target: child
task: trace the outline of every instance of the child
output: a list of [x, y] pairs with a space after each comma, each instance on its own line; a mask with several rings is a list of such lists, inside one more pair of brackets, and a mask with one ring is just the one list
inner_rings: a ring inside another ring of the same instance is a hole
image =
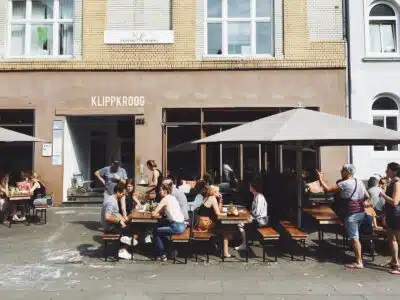
[[377, 217], [376, 219], [377, 214], [376, 213], [372, 206], [372, 203], [367, 202], [365, 206], [365, 212], [366, 214], [371, 216], [372, 218], [372, 226], [373, 230], [381, 230], [384, 228], [382, 227], [377, 225]]

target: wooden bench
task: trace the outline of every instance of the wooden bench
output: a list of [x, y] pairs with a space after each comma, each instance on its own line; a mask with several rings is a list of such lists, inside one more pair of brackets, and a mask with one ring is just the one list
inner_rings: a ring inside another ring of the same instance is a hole
[[[280, 223], [286, 232], [290, 237], [292, 241], [294, 241], [297, 245], [297, 242], [300, 242], [304, 252], [303, 253], [303, 261], [305, 261], [305, 251], [306, 247], [305, 242], [308, 237], [308, 234], [302, 231], [296, 226], [292, 224], [288, 221], [281, 221]], [[290, 252], [292, 262], [294, 259], [293, 250], [291, 246]]]
[[[46, 223], [47, 225], [47, 213], [48, 205], [40, 205], [38, 206], [34, 206], [34, 214], [36, 218], [36, 224], [40, 223], [41, 220], [43, 220], [45, 225]], [[40, 213], [40, 217], [39, 215]]]
[[267, 227], [265, 228], [258, 228], [257, 231], [259, 233], [260, 239], [260, 243], [262, 244], [263, 248], [263, 262], [267, 261], [266, 260], [266, 254], [265, 256], [266, 251], [267, 241], [274, 241], [275, 243], [275, 260], [273, 261], [277, 262], [277, 258], [279, 251], [279, 240], [280, 236], [278, 232], [274, 229], [271, 227]]
[[[187, 250], [185, 256], [185, 264], [187, 264], [188, 254], [189, 250], [190, 236], [190, 229], [188, 226], [182, 234], [175, 234], [171, 235], [170, 240], [174, 246], [175, 243], [182, 243], [187, 244]], [[176, 253], [175, 249], [171, 249], [173, 250], [173, 259], [174, 265], [176, 262]]]
[[[103, 240], [104, 244], [104, 258], [107, 263], [108, 255], [107, 250], [109, 242], [110, 243], [120, 242], [121, 235], [119, 234], [111, 234], [105, 233], [101, 235], [101, 239]], [[118, 252], [119, 248], [115, 253], [114, 257], [116, 261], [120, 261], [119, 260]]]

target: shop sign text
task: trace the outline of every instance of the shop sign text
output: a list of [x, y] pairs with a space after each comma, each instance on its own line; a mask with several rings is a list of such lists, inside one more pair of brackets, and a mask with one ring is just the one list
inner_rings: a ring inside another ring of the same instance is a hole
[[143, 96], [91, 96], [91, 106], [94, 107], [143, 107], [145, 104], [145, 97]]

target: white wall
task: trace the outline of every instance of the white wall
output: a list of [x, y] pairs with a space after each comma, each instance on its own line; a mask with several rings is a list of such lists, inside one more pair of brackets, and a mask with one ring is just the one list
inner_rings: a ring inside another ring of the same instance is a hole
[[[352, 87], [351, 94], [351, 105], [352, 118], [372, 124], [372, 116], [371, 109], [373, 101], [378, 95], [388, 93], [400, 98], [400, 87], [399, 83], [400, 73], [400, 58], [383, 61], [376, 59], [365, 61], [366, 55], [365, 30], [368, 5], [373, 1], [370, 0], [349, 0], [350, 38], [351, 80]], [[353, 153], [354, 163], [358, 169], [357, 173], [358, 177], [367, 178], [375, 173], [379, 173], [383, 175], [387, 164], [393, 161], [400, 162], [400, 152], [374, 152], [373, 147], [353, 147]], [[400, 7], [400, 1], [387, 1], [396, 4]], [[397, 28], [400, 29], [400, 23]]]
[[113, 157], [116, 159], [120, 159], [120, 140], [117, 136], [117, 122], [111, 119], [93, 120], [87, 120], [67, 117], [64, 132], [64, 156], [63, 201], [67, 201], [67, 190], [71, 187], [73, 174], [75, 173], [79, 173], [83, 175], [84, 180], [89, 180], [92, 176], [90, 162], [90, 145], [93, 138], [89, 135], [92, 131], [107, 132], [107, 158], [109, 161]]

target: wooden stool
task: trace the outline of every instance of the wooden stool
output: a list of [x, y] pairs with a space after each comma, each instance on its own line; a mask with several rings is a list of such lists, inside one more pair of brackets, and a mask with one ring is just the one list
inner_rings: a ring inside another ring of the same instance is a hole
[[[107, 263], [108, 256], [107, 252], [108, 244], [111, 243], [118, 241], [117, 242], [119, 243], [121, 236], [120, 234], [102, 234], [101, 237], [104, 243], [104, 258]], [[118, 252], [119, 248], [115, 253], [114, 257], [116, 261], [119, 261]]]
[[[296, 242], [300, 242], [304, 252], [303, 253], [303, 261], [305, 261], [305, 253], [306, 247], [305, 242], [308, 237], [308, 234], [302, 231], [296, 226], [292, 224], [288, 221], [281, 221], [280, 223], [293, 242], [298, 243]], [[292, 262], [294, 259], [293, 250], [291, 247], [290, 252]]]
[[[34, 209], [34, 214], [35, 216], [37, 221], [36, 224], [40, 223], [41, 220], [44, 220], [44, 224], [47, 224], [47, 210], [48, 206], [46, 205], [42, 205], [44, 206], [35, 206]], [[39, 215], [40, 213], [40, 217]]]
[[268, 241], [274, 241], [275, 245], [275, 262], [277, 262], [277, 259], [279, 251], [279, 240], [280, 236], [278, 232], [274, 231], [276, 230], [270, 227], [265, 227], [267, 228], [258, 228], [257, 231], [259, 233], [260, 237], [260, 241], [263, 247], [263, 262], [267, 261], [266, 260], [266, 254], [265, 256], [266, 250], [266, 245]]
[[176, 258], [175, 243], [182, 243], [187, 245], [187, 249], [185, 256], [185, 264], [187, 264], [187, 260], [188, 256], [190, 239], [190, 228], [186, 228], [184, 232], [181, 234], [175, 234], [171, 235], [170, 240], [172, 242], [173, 248], [173, 259], [174, 265], [176, 262]]

